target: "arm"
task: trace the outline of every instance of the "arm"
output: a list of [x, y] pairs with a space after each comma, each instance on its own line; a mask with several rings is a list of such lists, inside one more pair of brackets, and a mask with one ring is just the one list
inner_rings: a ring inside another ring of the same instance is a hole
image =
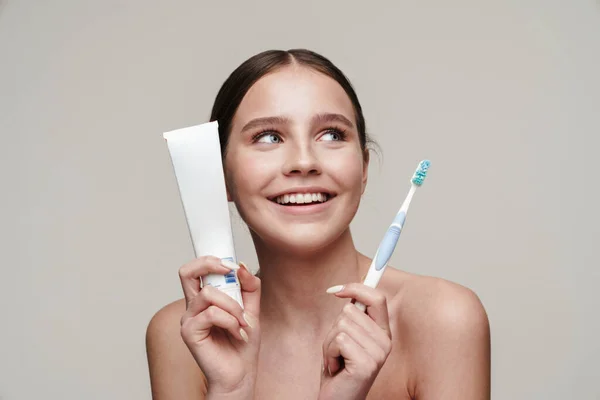
[[180, 320], [186, 308], [184, 301], [180, 300], [170, 304], [158, 311], [149, 323], [146, 334], [146, 346], [152, 392], [152, 399], [157, 400], [201, 400], [206, 398], [206, 381], [201, 371], [183, 340], [180, 333]]
[[490, 340], [489, 323], [485, 310], [475, 293], [461, 286], [448, 283], [439, 288], [430, 308], [431, 312], [424, 325], [423, 335], [415, 341], [415, 350], [412, 357], [416, 367], [417, 375], [415, 382], [414, 395], [417, 400], [452, 399], [469, 400], [490, 400]]

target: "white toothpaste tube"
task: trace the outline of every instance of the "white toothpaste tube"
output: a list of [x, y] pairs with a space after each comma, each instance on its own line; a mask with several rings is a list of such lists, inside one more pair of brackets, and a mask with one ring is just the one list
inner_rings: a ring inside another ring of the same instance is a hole
[[[211, 255], [237, 263], [234, 246], [224, 176], [218, 130], [218, 123], [216, 121], [163, 133], [169, 150], [190, 235], [196, 257]], [[226, 275], [210, 274], [202, 278], [203, 284], [215, 287], [232, 297], [243, 307], [240, 282], [234, 270]]]

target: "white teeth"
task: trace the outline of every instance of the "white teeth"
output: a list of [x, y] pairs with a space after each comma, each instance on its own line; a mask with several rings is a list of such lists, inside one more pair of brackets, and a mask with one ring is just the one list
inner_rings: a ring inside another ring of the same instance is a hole
[[275, 201], [279, 204], [286, 204], [290, 203], [297, 204], [307, 204], [319, 202], [324, 202], [328, 200], [328, 195], [325, 193], [297, 193], [295, 194], [289, 194], [281, 195], [275, 198]]

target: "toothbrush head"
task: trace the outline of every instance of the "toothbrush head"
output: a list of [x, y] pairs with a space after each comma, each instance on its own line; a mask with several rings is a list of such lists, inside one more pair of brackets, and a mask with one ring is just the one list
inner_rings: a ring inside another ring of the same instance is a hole
[[427, 174], [427, 172], [430, 166], [430, 161], [428, 160], [424, 160], [419, 163], [419, 164], [411, 180], [411, 183], [417, 186], [421, 186], [422, 185]]

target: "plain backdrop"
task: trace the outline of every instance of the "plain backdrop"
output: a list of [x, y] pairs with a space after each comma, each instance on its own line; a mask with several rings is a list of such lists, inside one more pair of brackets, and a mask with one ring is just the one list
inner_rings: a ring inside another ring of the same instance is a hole
[[[411, 174], [422, 157], [433, 160], [429, 176], [412, 205], [410, 219], [390, 264], [409, 272], [446, 278], [474, 289], [485, 305], [491, 323], [493, 399], [600, 399], [600, 296], [598, 159], [600, 124], [600, 2], [578, 0], [444, 1], [174, 1], [0, 0], [0, 158], [1, 162], [0, 399], [150, 399], [144, 337], [148, 321], [160, 307], [182, 296], [176, 270], [194, 256], [162, 132], [206, 122], [217, 90], [230, 72], [249, 56], [266, 49], [310, 48], [327, 56], [351, 78], [363, 105], [368, 129], [383, 150], [372, 161], [368, 188], [352, 228], [358, 249], [371, 256], [405, 196]], [[232, 214], [238, 257], [257, 268], [254, 251], [244, 222]]]

